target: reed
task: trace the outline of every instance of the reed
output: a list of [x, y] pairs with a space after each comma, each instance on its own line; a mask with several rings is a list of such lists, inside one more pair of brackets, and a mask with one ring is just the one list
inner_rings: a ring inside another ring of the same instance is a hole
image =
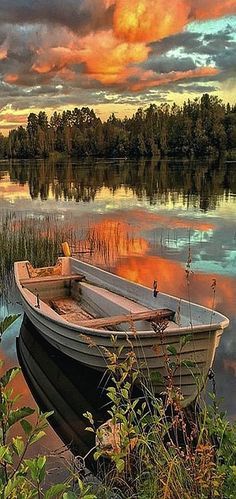
[[173, 383], [173, 358], [178, 356], [169, 353], [166, 357], [167, 380], [163, 387], [162, 397], [154, 397], [148, 389], [140, 398], [133, 397], [133, 386], [139, 373], [137, 362], [132, 348], [124, 360], [120, 361], [118, 356], [111, 358], [108, 367], [110, 374], [110, 380], [107, 390], [107, 396], [110, 403], [108, 411], [110, 420], [96, 430], [91, 413], [84, 414], [90, 425], [87, 430], [95, 432], [97, 447], [94, 457], [99, 462], [102, 457], [110, 461], [110, 467], [100, 468], [100, 488], [97, 492], [97, 498], [168, 499], [227, 499], [233, 499], [236, 495], [235, 475], [236, 453], [236, 427], [228, 422], [226, 416], [219, 411], [214, 394], [210, 395], [214, 403], [206, 405], [200, 398], [188, 409], [182, 409], [180, 403], [180, 393]]
[[5, 286], [12, 272], [14, 261], [29, 260], [33, 265], [38, 267], [51, 265], [55, 264], [58, 256], [62, 255], [61, 250], [62, 241], [67, 241], [72, 251], [73, 255], [84, 258], [84, 254], [93, 262], [102, 266], [112, 266], [120, 256], [126, 255], [134, 251], [136, 242], [130, 229], [125, 231], [118, 222], [106, 225], [105, 229], [94, 224], [90, 224], [81, 227], [75, 219], [60, 219], [55, 214], [35, 216], [23, 215], [18, 216], [13, 212], [8, 212], [0, 215], [0, 280]]
[[46, 261], [49, 264], [54, 262], [58, 254], [58, 248], [64, 236], [64, 232], [55, 224], [53, 219], [49, 216], [45, 217], [43, 221], [37, 219], [18, 217], [14, 214], [6, 214], [1, 217], [0, 224], [0, 251], [1, 255], [0, 264], [0, 277], [2, 281], [9, 275], [12, 269], [14, 261], [21, 260], [25, 260], [29, 259], [34, 265], [44, 265]]

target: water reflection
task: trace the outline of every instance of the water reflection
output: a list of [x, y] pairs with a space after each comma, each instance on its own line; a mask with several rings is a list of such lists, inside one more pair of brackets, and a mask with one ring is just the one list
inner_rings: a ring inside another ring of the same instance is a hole
[[[236, 417], [236, 400], [232, 396], [236, 386], [236, 336], [236, 174], [235, 163], [194, 162], [110, 160], [88, 161], [28, 161], [0, 162], [0, 226], [5, 217], [4, 212], [9, 211], [16, 213], [16, 224], [21, 217], [26, 226], [38, 228], [39, 234], [44, 235], [48, 226], [55, 231], [55, 227], [78, 234], [82, 242], [75, 250], [86, 250], [92, 241], [92, 255], [83, 255], [96, 265], [101, 266], [130, 279], [151, 286], [154, 277], [158, 279], [160, 289], [164, 292], [187, 298], [185, 271], [186, 261], [190, 250], [192, 259], [191, 290], [191, 299], [207, 306], [212, 306], [212, 278], [217, 279], [216, 308], [230, 318], [230, 327], [225, 332], [216, 356], [215, 367], [219, 395], [224, 397], [224, 407], [232, 417]], [[13, 362], [15, 335], [11, 332], [2, 343], [3, 355]], [[9, 305], [11, 313], [18, 310], [13, 296], [14, 305]], [[0, 310], [3, 316], [7, 311]]]
[[[105, 187], [112, 194], [123, 188], [132, 192], [139, 200], [145, 197], [152, 204], [165, 204], [170, 202], [174, 205], [181, 200], [186, 206], [198, 207], [204, 211], [215, 209], [219, 203], [227, 201], [229, 196], [236, 193], [236, 179], [233, 173], [236, 164], [230, 162], [194, 161], [176, 162], [168, 160], [141, 160], [137, 161], [123, 160], [102, 161], [88, 160], [83, 162], [68, 160], [64, 162], [38, 161], [11, 161], [9, 169], [9, 178], [11, 185], [18, 183], [23, 192], [27, 184], [31, 199], [47, 200], [48, 198], [86, 202], [94, 201]], [[3, 187], [5, 165], [3, 161], [0, 165]], [[5, 176], [5, 188], [7, 194], [7, 180]]]
[[[62, 440], [71, 450], [76, 455], [84, 456], [94, 447], [94, 435], [84, 429], [89, 423], [82, 415], [87, 411], [91, 412], [97, 425], [101, 424], [106, 417], [105, 394], [101, 387], [101, 379], [102, 375], [68, 358], [53, 348], [40, 336], [29, 321], [24, 318], [17, 344], [17, 350], [19, 362], [28, 385], [35, 400], [42, 411], [55, 411], [49, 422]], [[91, 453], [86, 460], [87, 465], [91, 467], [94, 463]]]

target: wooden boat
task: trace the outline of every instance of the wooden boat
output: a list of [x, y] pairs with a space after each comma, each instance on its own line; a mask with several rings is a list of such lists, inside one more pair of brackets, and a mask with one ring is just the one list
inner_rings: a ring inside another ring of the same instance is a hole
[[[162, 293], [153, 293], [152, 289], [125, 279], [72, 257], [61, 257], [55, 266], [43, 268], [33, 268], [28, 261], [16, 262], [14, 267], [16, 284], [19, 290], [24, 311], [37, 330], [56, 348], [74, 359], [97, 370], [106, 370], [109, 361], [105, 352], [118, 351], [122, 345], [121, 360], [133, 348], [140, 370], [144, 375], [146, 382], [151, 380], [155, 394], [164, 391], [161, 379], [167, 375], [166, 366], [169, 357], [177, 362], [172, 370], [172, 380], [175, 386], [180, 388], [183, 398], [182, 405], [185, 406], [194, 400], [206, 381], [207, 375], [214, 359], [215, 351], [223, 331], [229, 325], [229, 320], [220, 313], [199, 305]], [[153, 329], [153, 322], [158, 325]], [[183, 340], [187, 335], [188, 341]]]

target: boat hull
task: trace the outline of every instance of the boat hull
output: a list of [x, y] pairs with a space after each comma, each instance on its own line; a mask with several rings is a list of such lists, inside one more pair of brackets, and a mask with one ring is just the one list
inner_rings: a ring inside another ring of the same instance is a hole
[[[155, 394], [161, 393], [164, 389], [157, 372], [165, 380], [169, 376], [167, 362], [174, 359], [169, 352], [168, 347], [173, 347], [179, 353], [181, 339], [184, 335], [171, 337], [166, 336], [161, 340], [157, 335], [147, 338], [133, 337], [131, 346], [130, 341], [123, 337], [116, 338], [116, 345], [112, 345], [110, 337], [97, 338], [82, 331], [75, 336], [74, 330], [69, 327], [65, 328], [57, 324], [52, 325], [52, 322], [41, 316], [25, 303], [25, 313], [41, 335], [54, 347], [64, 354], [81, 363], [96, 370], [101, 371], [107, 370], [110, 362], [109, 353], [117, 352], [123, 347], [122, 353], [119, 357], [119, 361], [124, 360], [127, 353], [133, 351], [137, 360], [137, 368], [142, 371], [148, 390], [153, 390]], [[182, 365], [173, 373], [171, 381], [175, 387], [179, 387], [185, 401], [183, 405], [187, 405], [197, 397], [205, 383], [210, 368], [214, 359], [215, 350], [219, 343], [222, 330], [199, 332], [195, 331], [195, 339], [187, 343], [180, 356]], [[183, 366], [185, 360], [190, 367]]]
[[[42, 303], [40, 307], [29, 297], [32, 293], [28, 290], [22, 290], [19, 282], [16, 278], [21, 297], [23, 308], [26, 315], [41, 335], [52, 345], [66, 355], [81, 363], [99, 371], [105, 371], [111, 362], [112, 353], [116, 354], [121, 350], [119, 361], [124, 360], [129, 352], [133, 351], [137, 360], [137, 366], [141, 374], [138, 381], [145, 384], [148, 390], [152, 390], [156, 394], [163, 392], [166, 385], [173, 386], [179, 389], [183, 396], [182, 406], [185, 406], [192, 402], [200, 392], [205, 383], [209, 370], [213, 363], [216, 347], [218, 346], [223, 329], [228, 324], [228, 320], [222, 315], [218, 314], [222, 320], [217, 323], [209, 320], [209, 324], [191, 324], [187, 323], [181, 327], [168, 326], [166, 331], [155, 331], [151, 328], [143, 331], [132, 331], [132, 324], [128, 331], [112, 331], [91, 329], [70, 323], [51, 311], [49, 317], [47, 307]], [[118, 282], [113, 283], [113, 292], [123, 285], [128, 297], [135, 289], [136, 295], [143, 294], [142, 302], [145, 306], [145, 299], [151, 301], [151, 289], [117, 278]], [[173, 305], [175, 299], [175, 311], [179, 301], [173, 297], [168, 297], [167, 306]], [[202, 311], [210, 314], [209, 310], [197, 305], [192, 306], [197, 308], [196, 315]], [[98, 269], [104, 279], [113, 275]], [[79, 270], [86, 270], [86, 264], [82, 264]], [[190, 305], [185, 301], [181, 309]], [[100, 285], [100, 273], [97, 277]], [[88, 265], [89, 270], [88, 275], [92, 271]], [[75, 268], [79, 264], [75, 261]]]
[[83, 415], [87, 411], [92, 412], [96, 426], [106, 419], [105, 398], [102, 394], [102, 389], [99, 385], [100, 380], [96, 372], [70, 360], [54, 349], [37, 332], [33, 326], [28, 320], [24, 320], [21, 327], [20, 335], [17, 341], [17, 351], [19, 362], [28, 385], [35, 400], [42, 411], [53, 411], [53, 415], [49, 418], [50, 423], [60, 437], [75, 455], [87, 456], [86, 463], [94, 472], [96, 468], [92, 453], [89, 452], [94, 444], [94, 438], [92, 434], [86, 431], [87, 424]]

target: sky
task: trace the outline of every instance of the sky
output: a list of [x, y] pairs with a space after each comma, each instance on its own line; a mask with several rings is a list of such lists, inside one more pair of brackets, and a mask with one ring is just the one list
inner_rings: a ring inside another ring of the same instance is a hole
[[138, 107], [147, 107], [150, 103], [173, 102], [181, 104], [185, 99], [198, 97], [205, 92], [217, 95], [226, 102], [235, 103], [236, 77], [236, 0], [148, 0], [0, 0], [0, 131], [5, 134], [12, 128], [25, 124], [28, 113], [44, 110], [50, 115], [56, 110], [85, 106], [92, 107], [104, 121], [113, 111], [118, 117], [131, 116]]

